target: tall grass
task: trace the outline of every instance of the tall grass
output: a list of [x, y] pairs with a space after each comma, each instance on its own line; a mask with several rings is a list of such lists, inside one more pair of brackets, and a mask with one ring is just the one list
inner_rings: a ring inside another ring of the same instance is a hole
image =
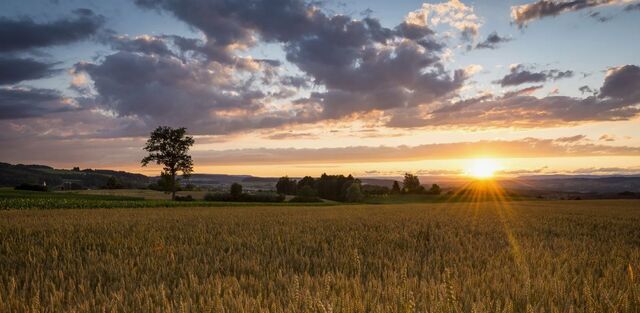
[[86, 210], [0, 211], [0, 312], [516, 312], [638, 312], [640, 305], [640, 285], [636, 276], [640, 269], [640, 207], [637, 201], [566, 201], [560, 202], [469, 203], [374, 206], [192, 208]]

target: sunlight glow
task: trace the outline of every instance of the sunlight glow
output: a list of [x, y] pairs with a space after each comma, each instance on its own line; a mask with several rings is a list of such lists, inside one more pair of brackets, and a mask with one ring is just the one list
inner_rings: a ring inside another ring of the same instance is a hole
[[490, 159], [485, 158], [481, 159], [473, 159], [466, 171], [466, 174], [477, 179], [489, 179], [493, 177], [496, 171], [500, 170], [501, 168], [500, 164], [494, 159]]

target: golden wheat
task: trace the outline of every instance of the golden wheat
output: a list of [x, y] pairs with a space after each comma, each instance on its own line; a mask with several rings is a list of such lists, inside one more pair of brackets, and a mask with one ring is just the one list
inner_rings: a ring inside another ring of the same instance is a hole
[[430, 204], [370, 206], [120, 209], [25, 211], [0, 211], [0, 312], [380, 312], [640, 312], [640, 284], [633, 278], [640, 261], [640, 202], [634, 201], [537, 202]]

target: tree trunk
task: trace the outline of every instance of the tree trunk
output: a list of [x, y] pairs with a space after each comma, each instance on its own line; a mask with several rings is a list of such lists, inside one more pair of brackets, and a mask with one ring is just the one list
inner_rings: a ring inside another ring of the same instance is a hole
[[172, 196], [171, 200], [174, 201], [175, 201], [176, 193], [176, 175], [175, 171], [172, 171], [171, 174], [172, 179], [171, 190], [172, 192]]

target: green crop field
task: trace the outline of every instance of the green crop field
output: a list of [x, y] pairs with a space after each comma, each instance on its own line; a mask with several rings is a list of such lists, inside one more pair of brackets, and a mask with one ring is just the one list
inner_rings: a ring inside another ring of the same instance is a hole
[[0, 312], [518, 312], [640, 312], [640, 201], [615, 201], [548, 201], [486, 202], [306, 207], [277, 207], [255, 206], [233, 207], [45, 210], [0, 210]]
[[[85, 209], [108, 208], [149, 208], [172, 207], [209, 207], [232, 206], [244, 206], [248, 205], [247, 203], [235, 202], [214, 202], [201, 200], [185, 202], [165, 200], [154, 197], [156, 193], [160, 192], [143, 190], [141, 193], [134, 190], [119, 190], [115, 192], [111, 192], [102, 190], [92, 190], [77, 192], [52, 192], [18, 191], [7, 188], [0, 188], [0, 210], [12, 210], [35, 209], [39, 210], [54, 209]], [[285, 203], [252, 203], [251, 206], [276, 205], [288, 205]], [[327, 205], [327, 203], [306, 203], [300, 205], [313, 206]]]

